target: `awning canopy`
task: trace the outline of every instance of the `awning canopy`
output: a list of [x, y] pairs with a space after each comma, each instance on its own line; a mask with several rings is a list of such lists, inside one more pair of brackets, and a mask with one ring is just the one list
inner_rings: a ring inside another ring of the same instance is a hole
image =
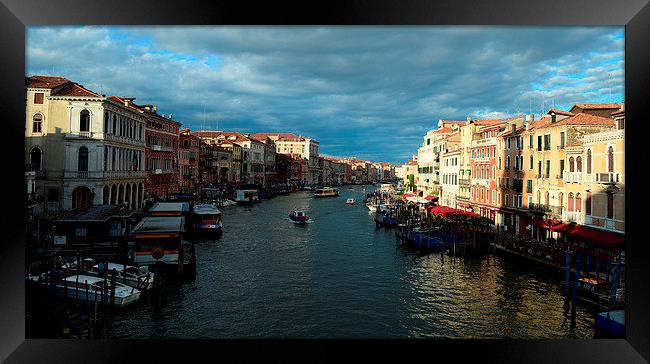
[[414, 194], [409, 193], [406, 193], [402, 194], [402, 197], [406, 199], [407, 198], [415, 196]]
[[607, 231], [589, 228], [581, 225], [577, 225], [568, 232], [569, 236], [580, 239], [603, 245], [612, 246], [619, 246], [623, 244], [625, 239], [624, 234], [621, 234]]
[[571, 231], [577, 225], [573, 223], [563, 223], [551, 227], [549, 231], [556, 232], [567, 233]]
[[436, 196], [427, 196], [423, 198], [426, 200], [429, 201], [436, 201], [440, 198]]
[[532, 222], [532, 225], [542, 228], [548, 229], [556, 225], [561, 224], [561, 220], [556, 220], [537, 218], [533, 218]]

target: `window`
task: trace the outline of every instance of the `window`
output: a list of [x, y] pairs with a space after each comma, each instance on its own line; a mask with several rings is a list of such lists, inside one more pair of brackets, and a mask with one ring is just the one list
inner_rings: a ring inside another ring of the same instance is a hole
[[538, 178], [542, 178], [542, 161], [538, 161]]
[[427, 145], [430, 145], [430, 139], [427, 139]]
[[547, 190], [545, 193], [545, 205], [548, 206], [549, 206], [549, 201], [550, 203], [549, 197], [549, 193]]
[[534, 146], [534, 142], [533, 135], [530, 135], [529, 138], [529, 148], [533, 148]]
[[496, 203], [496, 192], [494, 189], [492, 192], [492, 199], [491, 201], [492, 203]]
[[582, 208], [581, 210], [582, 204], [581, 199], [581, 195], [580, 193], [576, 193], [575, 200], [575, 211], [580, 212], [581, 212]]
[[573, 210], [574, 212], [574, 195], [571, 191], [568, 195], [568, 211], [572, 212]]
[[527, 187], [526, 192], [528, 193], [532, 193], [532, 181], [533, 180], [529, 179], [527, 181]]
[[564, 167], [565, 165], [564, 160], [560, 160], [560, 178], [563, 178]]
[[507, 156], [506, 159], [505, 169], [509, 169], [510, 167], [510, 156]]
[[104, 133], [108, 133], [109, 126], [109, 122], [110, 118], [108, 112], [105, 112], [104, 119]]
[[44, 94], [42, 93], [35, 93], [34, 96], [34, 104], [43, 104]]
[[42, 153], [40, 148], [36, 147], [33, 147], [30, 153], [30, 163], [32, 164], [34, 171], [40, 171], [41, 169]]
[[509, 198], [508, 194], [505, 194], [504, 203], [505, 206], [509, 206]]
[[48, 191], [48, 202], [58, 202], [59, 200], [59, 190], [55, 188], [49, 188]]
[[534, 166], [534, 161], [533, 156], [531, 153], [529, 160], [529, 169], [532, 170], [533, 170]]
[[613, 194], [611, 193], [607, 193], [607, 218], [613, 218]]
[[542, 150], [542, 136], [538, 136], [538, 143], [537, 150], [540, 151]]
[[498, 160], [498, 168], [501, 169], [501, 157], [499, 157]]
[[625, 128], [625, 120], [626, 119], [622, 118], [618, 120], [617, 121], [617, 127], [620, 131], [621, 130]]
[[545, 174], [546, 178], [549, 178], [550, 172], [550, 160], [547, 160], [546, 163], [546, 172]]
[[116, 134], [117, 128], [117, 117], [114, 113], [113, 117], [113, 121], [112, 134]]
[[561, 132], [560, 135], [561, 140], [560, 141], [560, 149], [564, 149], [565, 143], [565, 132]]
[[33, 127], [32, 132], [35, 133], [41, 133], [42, 131], [42, 119], [43, 119], [41, 114], [35, 114], [33, 118]]
[[582, 172], [582, 160], [581, 156], [578, 156], [576, 159], [576, 171], [578, 172]]
[[587, 157], [586, 161], [587, 165], [587, 174], [591, 174], [592, 173], [591, 168], [591, 151], [589, 148], [587, 151]]
[[575, 158], [571, 157], [569, 159], [569, 172], [574, 172], [574, 159]]
[[614, 151], [612, 146], [609, 146], [607, 156], [608, 166], [608, 172], [610, 172], [610, 173], [614, 171]]
[[544, 150], [550, 150], [551, 146], [551, 135], [549, 134], [545, 135], [544, 136]]
[[89, 132], [90, 130], [90, 115], [88, 111], [86, 110], [82, 110], [80, 114], [80, 129], [78, 129], [82, 132]]
[[88, 149], [84, 146], [83, 147], [79, 148], [78, 157], [78, 171], [88, 171]]
[[587, 190], [586, 194], [585, 211], [586, 215], [591, 215], [591, 192]]

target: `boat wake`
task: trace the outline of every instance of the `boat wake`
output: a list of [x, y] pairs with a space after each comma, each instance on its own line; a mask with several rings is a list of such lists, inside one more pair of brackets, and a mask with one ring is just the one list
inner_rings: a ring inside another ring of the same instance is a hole
[[294, 221], [287, 217], [287, 218], [284, 219], [286, 220], [293, 223], [297, 225], [311, 224], [313, 221], [314, 220], [310, 218], [310, 219], [303, 223], [296, 221]]

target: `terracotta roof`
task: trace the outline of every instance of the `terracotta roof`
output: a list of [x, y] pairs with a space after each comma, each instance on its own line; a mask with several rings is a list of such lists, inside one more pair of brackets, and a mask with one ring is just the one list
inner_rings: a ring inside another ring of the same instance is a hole
[[554, 112], [555, 114], [562, 115], [571, 116], [575, 115], [574, 113], [558, 109], [556, 109], [552, 108], [552, 110], [551, 108], [547, 114], [549, 115]]
[[505, 122], [505, 120], [489, 119], [486, 119], [482, 120], [477, 120], [473, 121], [473, 124], [479, 126], [492, 126], [500, 124]]
[[590, 103], [588, 104], [576, 104], [572, 107], [571, 111], [575, 108], [588, 109], [619, 109], [623, 105], [620, 103]]
[[437, 134], [448, 133], [452, 133], [453, 131], [454, 130], [450, 127], [442, 127], [444, 128], [440, 128], [432, 132]]
[[592, 115], [583, 113], [579, 113], [567, 118], [556, 122], [557, 123], [551, 123], [549, 117], [549, 120], [540, 125], [534, 128], [541, 128], [558, 126], [571, 125], [605, 125], [614, 126], [615, 122], [613, 119], [602, 117]]
[[34, 75], [36, 76], [26, 77], [25, 82], [26, 80], [26, 86], [30, 88], [46, 88], [51, 89], [56, 88], [72, 81], [60, 76], [44, 76]]
[[59, 96], [74, 96], [97, 97], [101, 97], [101, 95], [91, 91], [85, 88], [81, 85], [77, 84], [73, 82], [69, 82], [59, 89], [53, 92], [52, 95]]

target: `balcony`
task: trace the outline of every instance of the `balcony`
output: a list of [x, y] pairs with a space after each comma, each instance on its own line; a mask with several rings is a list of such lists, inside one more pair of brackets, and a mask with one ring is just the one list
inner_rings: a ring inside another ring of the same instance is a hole
[[473, 179], [472, 182], [477, 185], [485, 187], [489, 187], [490, 183], [490, 180], [488, 179]]
[[150, 146], [152, 150], [157, 151], [173, 151], [175, 150], [171, 147], [167, 146], [155, 145], [151, 145], [153, 146]]
[[581, 172], [566, 172], [565, 171], [563, 180], [566, 182], [576, 183], [580, 183], [583, 182], [583, 173]]
[[72, 131], [67, 133], [66, 133], [65, 137], [68, 139], [89, 139], [98, 138], [104, 133], [96, 133], [88, 131]]
[[616, 227], [616, 221], [611, 218], [604, 218], [596, 217], [589, 215], [585, 215], [584, 220], [585, 225], [598, 227], [614, 231], [619, 231]]
[[469, 185], [470, 183], [470, 179], [461, 179], [463, 178], [459, 179], [459, 185]]
[[543, 204], [529, 203], [528, 208], [528, 210], [538, 212], [547, 213], [549, 212], [557, 215], [561, 215], [562, 213], [562, 206], [557, 206], [547, 205]]
[[582, 222], [582, 212], [574, 211], [564, 211], [562, 215], [562, 219], [566, 222], [575, 222], [579, 224], [583, 223]]
[[152, 171], [152, 174], [158, 175], [163, 174], [171, 174], [173, 173], [173, 169], [163, 169], [157, 168]]
[[491, 137], [489, 138], [474, 140], [472, 141], [471, 145], [472, 147], [476, 147], [488, 145], [495, 145], [496, 143], [496, 139], [495, 137]]
[[603, 183], [618, 183], [619, 181], [619, 173], [596, 173], [596, 182]]
[[146, 173], [145, 171], [64, 171], [64, 179], [113, 179], [140, 178], [144, 178]]

